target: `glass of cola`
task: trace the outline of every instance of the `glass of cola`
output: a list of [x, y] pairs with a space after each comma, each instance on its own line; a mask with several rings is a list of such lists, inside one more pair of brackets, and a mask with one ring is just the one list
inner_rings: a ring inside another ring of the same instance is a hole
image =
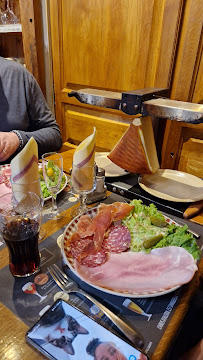
[[32, 192], [20, 191], [16, 191], [0, 196], [0, 233], [8, 248], [9, 254], [9, 264], [11, 275], [18, 277], [24, 277], [32, 275], [39, 270], [40, 264], [40, 258], [38, 246], [39, 234], [41, 224], [42, 208], [40, 197], [36, 194]]

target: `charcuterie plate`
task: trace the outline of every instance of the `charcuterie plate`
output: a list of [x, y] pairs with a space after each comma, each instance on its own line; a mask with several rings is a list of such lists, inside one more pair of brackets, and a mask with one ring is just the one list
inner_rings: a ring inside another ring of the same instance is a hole
[[[71, 253], [69, 244], [69, 240], [70, 238], [77, 230], [78, 221], [82, 215], [88, 215], [93, 218], [97, 213], [97, 208], [92, 208], [83, 214], [78, 216], [73, 219], [67, 226], [64, 232], [62, 244], [62, 253], [64, 261], [73, 272], [76, 275], [80, 278], [81, 278], [76, 269], [74, 265], [74, 260]], [[179, 288], [182, 285], [178, 285], [167, 289], [160, 289], [157, 291], [144, 291], [136, 293], [136, 291], [132, 293], [129, 292], [115, 291], [113, 289], [109, 289], [101, 286], [94, 285], [89, 282], [87, 282], [89, 285], [93, 287], [106, 293], [118, 296], [124, 297], [139, 298], [143, 298], [154, 297], [164, 295], [173, 291]], [[166, 217], [166, 221], [169, 223], [172, 223], [172, 221]], [[125, 267], [125, 264], [120, 263], [122, 264], [119, 266]], [[84, 279], [81, 280], [85, 281]]]
[[[11, 173], [10, 164], [0, 165], [0, 196], [5, 194], [11, 192], [11, 188], [10, 179]], [[63, 173], [63, 176], [64, 180], [62, 184], [60, 189], [57, 194], [58, 194], [62, 191], [63, 191], [67, 184], [68, 179], [65, 173]], [[50, 196], [44, 197], [44, 201], [50, 200], [52, 198], [51, 195]], [[42, 166], [43, 165], [39, 163], [39, 170]], [[43, 194], [43, 189], [42, 192]]]

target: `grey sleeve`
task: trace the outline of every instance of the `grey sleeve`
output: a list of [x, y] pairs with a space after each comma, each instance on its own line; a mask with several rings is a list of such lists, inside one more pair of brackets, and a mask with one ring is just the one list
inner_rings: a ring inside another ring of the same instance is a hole
[[31, 137], [34, 137], [38, 144], [39, 157], [41, 157], [43, 153], [54, 151], [58, 151], [62, 145], [62, 140], [60, 130], [58, 125], [52, 113], [47, 104], [40, 88], [38, 84], [31, 74], [26, 89], [27, 108], [29, 119], [29, 131], [18, 130], [22, 138], [23, 142], [23, 146], [28, 142]]

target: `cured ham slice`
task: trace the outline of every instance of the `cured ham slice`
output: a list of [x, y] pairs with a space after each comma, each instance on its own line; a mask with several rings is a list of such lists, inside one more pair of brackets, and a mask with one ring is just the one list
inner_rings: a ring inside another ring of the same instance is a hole
[[79, 233], [74, 233], [69, 240], [71, 253], [73, 257], [77, 259], [80, 262], [82, 258], [84, 258], [90, 254], [93, 254], [95, 251], [94, 243], [93, 241], [93, 237], [80, 238], [78, 234]]
[[118, 254], [110, 254], [109, 260], [100, 266], [93, 268], [80, 265], [76, 260], [74, 263], [75, 269], [82, 280], [93, 285], [119, 292], [135, 294], [141, 294], [162, 292], [177, 286], [187, 283], [193, 278], [194, 274], [197, 270], [197, 266], [192, 255], [183, 248], [174, 246], [162, 248], [153, 249], [149, 255], [143, 252], [125, 252]]
[[[80, 236], [81, 238], [85, 238], [93, 235], [93, 246], [89, 250], [89, 254], [94, 254], [98, 252], [101, 248], [105, 233], [110, 225], [112, 220], [111, 206], [107, 206], [98, 213], [93, 219], [89, 227], [87, 227], [82, 233], [80, 230]], [[87, 256], [87, 249], [85, 248], [81, 251], [80, 255], [80, 259], [81, 259]]]
[[[84, 233], [85, 234], [87, 233], [90, 226], [92, 222], [92, 218], [88, 215], [82, 215], [79, 220], [78, 222], [77, 229], [78, 229], [77, 232], [80, 237], [84, 237]], [[90, 235], [92, 235], [91, 232], [93, 233], [94, 232], [90, 231]]]
[[134, 205], [131, 205], [127, 203], [117, 202], [116, 202], [112, 204], [113, 217], [113, 221], [117, 221], [122, 219], [127, 216], [134, 207]]
[[110, 206], [113, 216], [112, 221], [117, 222], [115, 221], [121, 220], [130, 213], [130, 212], [134, 207], [134, 205], [131, 205], [127, 203], [117, 202], [114, 203], [110, 205], [102, 204], [99, 205], [99, 211], [101, 211], [105, 208]]

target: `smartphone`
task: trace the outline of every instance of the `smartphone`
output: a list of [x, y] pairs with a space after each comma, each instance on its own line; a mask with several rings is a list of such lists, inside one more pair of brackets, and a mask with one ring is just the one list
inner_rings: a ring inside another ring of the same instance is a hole
[[76, 308], [62, 300], [57, 300], [45, 313], [35, 325], [29, 329], [26, 335], [26, 340], [35, 347], [48, 358], [54, 360], [101, 360], [105, 359], [112, 360], [149, 360], [148, 356], [105, 328], [90, 317], [89, 317]]

